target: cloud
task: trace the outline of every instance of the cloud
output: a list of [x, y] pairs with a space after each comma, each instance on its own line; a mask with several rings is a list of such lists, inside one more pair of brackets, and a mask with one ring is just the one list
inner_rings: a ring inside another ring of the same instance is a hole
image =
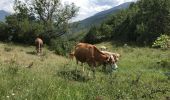
[[[65, 4], [75, 3], [76, 6], [80, 8], [78, 13], [77, 17], [73, 18], [72, 22], [73, 21], [76, 21], [84, 19], [97, 13], [98, 12], [111, 8], [125, 2], [137, 1], [135, 0], [61, 0], [62, 4], [67, 3]], [[15, 11], [13, 10], [13, 6], [14, 0], [1, 0], [0, 5], [0, 10], [5, 10], [11, 12]], [[21, 0], [23, 1], [25, 0]]]
[[116, 4], [117, 4], [117, 0], [93, 0], [91, 1], [97, 5], [99, 5], [103, 6], [104, 5], [108, 5], [112, 6]]
[[76, 21], [84, 19], [93, 15], [101, 11], [112, 8], [113, 7], [119, 5], [123, 3], [128, 2], [137, 1], [135, 0], [62, 0], [62, 2], [69, 3], [73, 3], [71, 2], [75, 3], [76, 6], [80, 7], [78, 15], [76, 18], [73, 18], [73, 21]]
[[13, 12], [13, 6], [14, 0], [1, 0], [0, 5], [0, 10], [4, 10], [9, 12]]

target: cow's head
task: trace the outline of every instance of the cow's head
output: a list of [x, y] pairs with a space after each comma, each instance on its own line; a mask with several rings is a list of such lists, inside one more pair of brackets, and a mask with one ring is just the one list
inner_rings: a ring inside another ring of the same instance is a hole
[[109, 62], [111, 65], [113, 58], [113, 56], [111, 55], [106, 55], [105, 53], [106, 59], [103, 61], [108, 64]]
[[120, 54], [116, 53], [115, 54], [109, 55], [108, 56], [107, 61], [106, 62], [110, 64], [114, 64], [119, 60]]
[[112, 64], [114, 64], [116, 62], [114, 57], [112, 56], [114, 55], [109, 55], [109, 59], [108, 57], [107, 63]]

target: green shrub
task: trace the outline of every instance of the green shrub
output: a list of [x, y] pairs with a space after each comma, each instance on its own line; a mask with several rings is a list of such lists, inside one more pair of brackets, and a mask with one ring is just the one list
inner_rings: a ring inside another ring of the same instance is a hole
[[69, 41], [65, 38], [57, 38], [59, 39], [55, 39], [51, 40], [50, 49], [54, 50], [56, 54], [64, 56], [67, 56], [68, 52], [69, 54], [73, 48], [75, 44], [75, 42], [73, 41]]
[[170, 37], [167, 35], [162, 35], [156, 39], [152, 46], [152, 47], [156, 47], [164, 49], [166, 49], [170, 48]]
[[157, 62], [161, 68], [165, 68], [170, 69], [170, 61], [167, 59], [162, 59], [161, 61]]

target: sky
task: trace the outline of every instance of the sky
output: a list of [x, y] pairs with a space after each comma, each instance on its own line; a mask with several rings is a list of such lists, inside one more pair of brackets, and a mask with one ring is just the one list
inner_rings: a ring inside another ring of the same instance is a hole
[[[65, 2], [66, 4], [75, 3], [76, 6], [79, 7], [79, 11], [76, 17], [71, 20], [75, 21], [82, 20], [95, 14], [101, 11], [106, 10], [115, 6], [119, 5], [123, 3], [128, 2], [137, 1], [135, 0], [62, 0], [60, 1], [64, 4]], [[13, 12], [13, 4], [14, 0], [0, 0], [0, 10], [4, 10], [9, 12]]]

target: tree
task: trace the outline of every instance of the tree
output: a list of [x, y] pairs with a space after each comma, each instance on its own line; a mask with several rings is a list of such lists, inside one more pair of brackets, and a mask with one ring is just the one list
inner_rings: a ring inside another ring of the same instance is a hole
[[98, 30], [96, 26], [92, 26], [89, 31], [84, 38], [84, 41], [88, 43], [92, 43], [92, 44], [97, 42], [98, 38], [97, 39], [98, 31]]
[[102, 23], [100, 28], [101, 34], [100, 35], [104, 38], [109, 38], [107, 39], [111, 38], [111, 34], [113, 30], [111, 26], [112, 25], [108, 25], [104, 23], [103, 24]]
[[[78, 10], [78, 9], [73, 3], [69, 5], [65, 4], [66, 5], [62, 5], [60, 2], [60, 0], [36, 0], [34, 1], [33, 1], [29, 9], [33, 9], [33, 13], [34, 11], [35, 15], [38, 15], [38, 19], [43, 22], [43, 23], [45, 27], [44, 27], [47, 33], [48, 33], [48, 31], [50, 31], [49, 33], [48, 36], [51, 36], [49, 38], [57, 37], [67, 32], [68, 27], [68, 23], [71, 18], [76, 16], [76, 14]], [[52, 34], [50, 34], [50, 33], [52, 30]], [[55, 35], [54, 33], [55, 30]]]
[[[144, 26], [145, 29], [138, 39], [138, 40], [143, 41], [145, 41], [151, 43], [158, 37], [163, 33], [170, 33], [170, 2], [169, 0], [142, 0], [137, 3], [137, 6], [138, 4], [140, 10], [139, 11], [136, 16], [136, 20], [137, 19], [139, 20], [135, 23], [138, 24], [138, 25], [142, 23], [146, 26]], [[138, 32], [137, 30], [136, 32]]]
[[6, 27], [7, 27], [6, 23], [2, 22], [0, 22], [0, 40], [5, 40], [5, 38], [9, 37], [5, 34], [7, 34], [6, 31]]
[[15, 14], [14, 12], [14, 14], [7, 17], [6, 20], [7, 26], [8, 24], [7, 30], [9, 34], [7, 35], [10, 36], [12, 35], [14, 41], [19, 42], [21, 42], [25, 41], [26, 43], [31, 42], [31, 44], [34, 40], [33, 39], [37, 36], [41, 36], [43, 39], [47, 44], [49, 43], [51, 39], [58, 37], [66, 33], [69, 27], [68, 24], [71, 18], [75, 16], [78, 10], [78, 9], [73, 3], [69, 5], [69, 4], [62, 5], [60, 2], [60, 0], [27, 0], [27, 2], [22, 2], [19, 0], [15, 0], [14, 7]]
[[[112, 29], [111, 34], [112, 38], [115, 40], [117, 40], [125, 42], [133, 42], [141, 44], [152, 44], [153, 41], [162, 34], [165, 34], [170, 35], [170, 0], [140, 0], [135, 3], [132, 3], [129, 8], [121, 11], [117, 13], [112, 16], [104, 23], [107, 25], [101, 25], [99, 29], [99, 33], [101, 32], [102, 34], [103, 30], [107, 30], [108, 32], [110, 26], [111, 29]], [[109, 26], [109, 27], [107, 27], [105, 26]], [[107, 36], [107, 34], [104, 35]]]

